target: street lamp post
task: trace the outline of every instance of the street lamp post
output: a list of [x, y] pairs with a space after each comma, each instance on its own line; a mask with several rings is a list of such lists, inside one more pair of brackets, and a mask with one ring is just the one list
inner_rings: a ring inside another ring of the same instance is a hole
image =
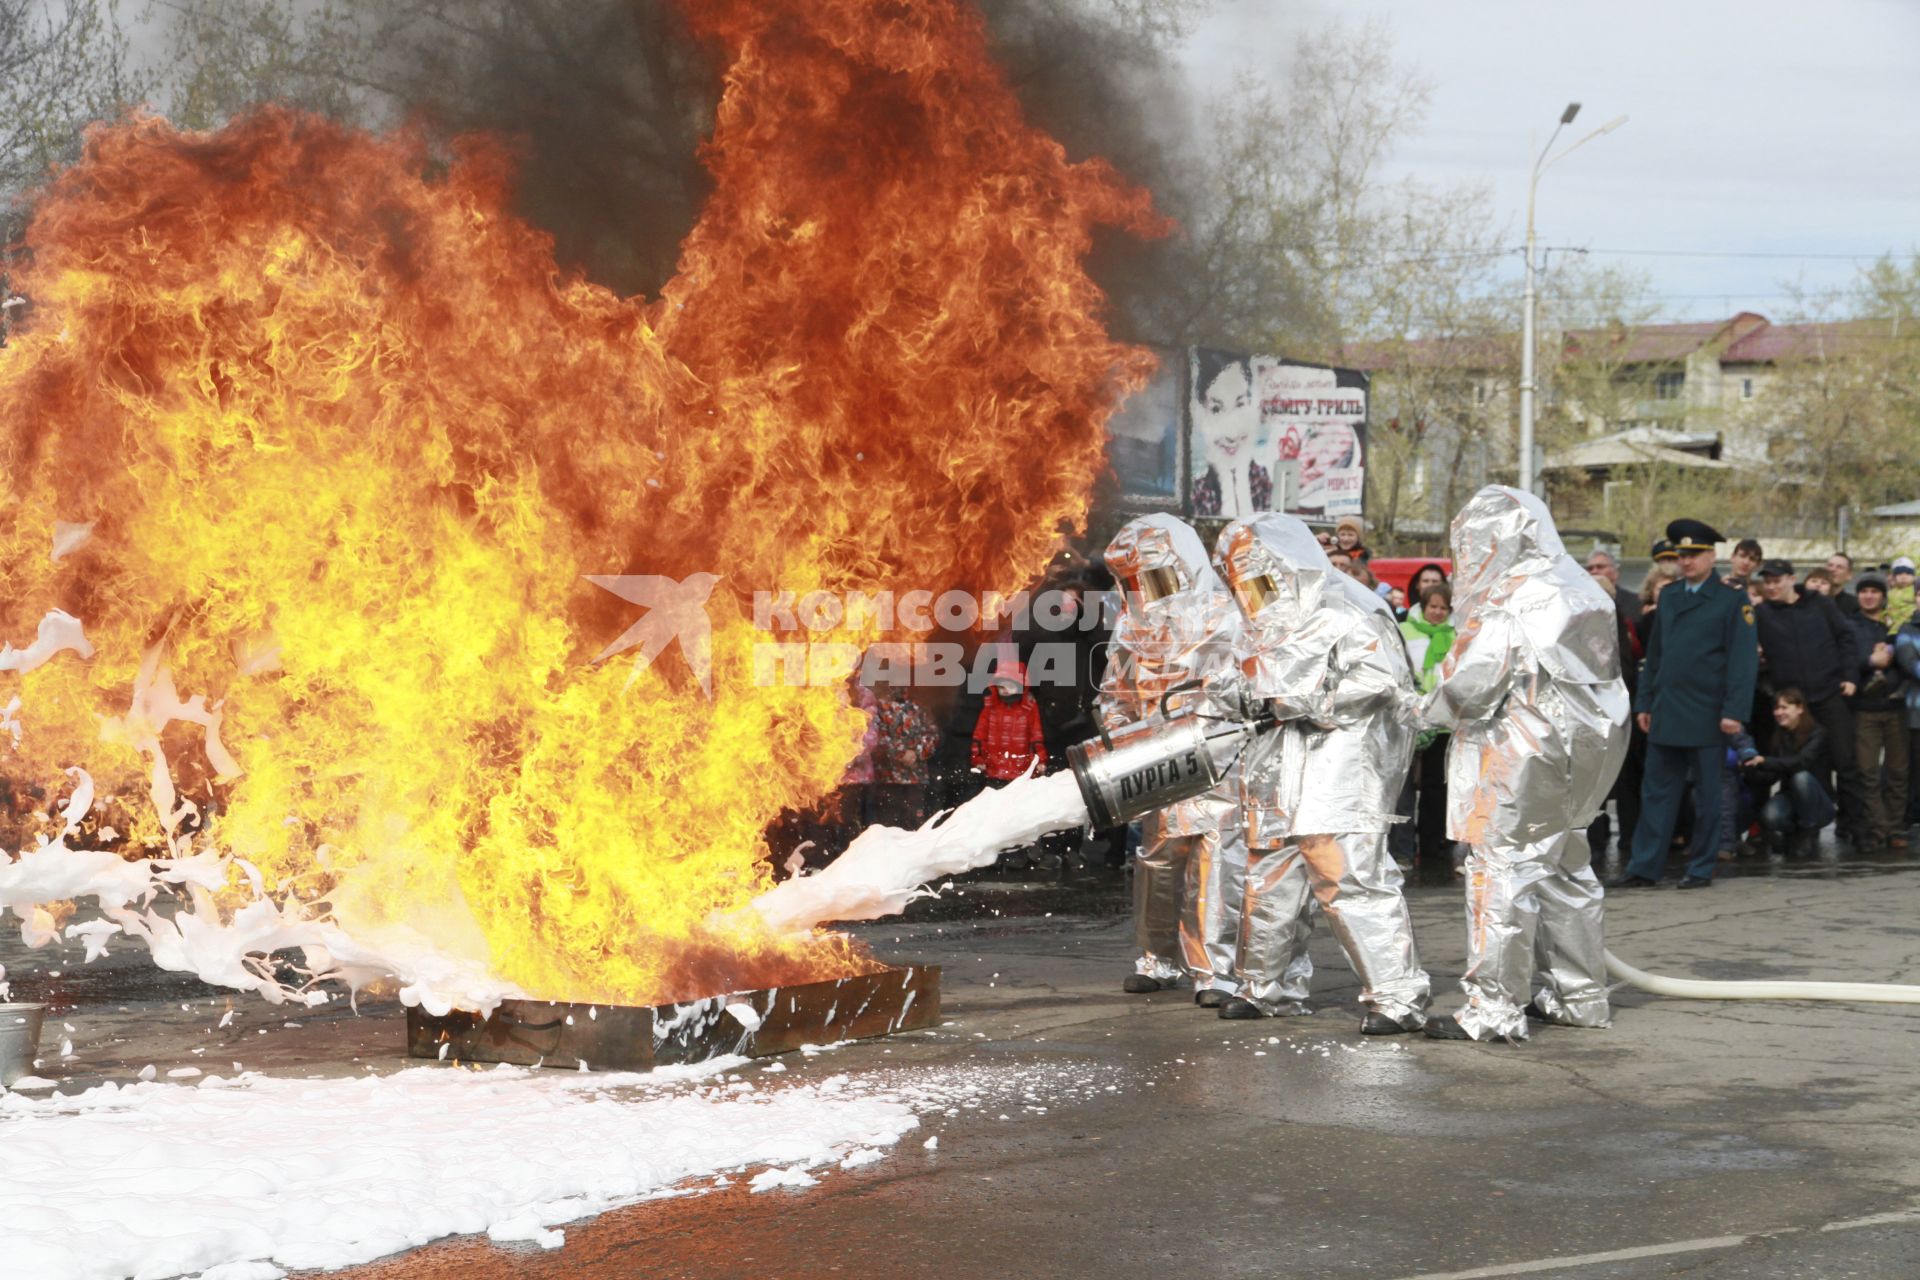
[[1533, 167], [1529, 184], [1525, 254], [1525, 277], [1523, 307], [1523, 344], [1520, 389], [1519, 488], [1532, 493], [1536, 485], [1534, 458], [1535, 421], [1537, 297], [1535, 263], [1536, 234], [1535, 217], [1537, 186], [1542, 173], [1553, 163], [1587, 142], [1612, 131], [1627, 121], [1627, 115], [1618, 117], [1549, 158], [1549, 153], [1560, 131], [1576, 117], [1582, 104], [1575, 102], [1568, 104]]

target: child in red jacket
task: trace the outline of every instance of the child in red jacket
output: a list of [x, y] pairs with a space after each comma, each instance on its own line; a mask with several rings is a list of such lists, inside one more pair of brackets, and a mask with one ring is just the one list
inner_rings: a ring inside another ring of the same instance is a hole
[[1025, 686], [1025, 672], [1021, 663], [1005, 663], [995, 671], [991, 690], [985, 699], [972, 736], [971, 764], [993, 782], [1003, 783], [1022, 776], [1032, 764], [1036, 773], [1045, 771], [1048, 761], [1038, 705]]

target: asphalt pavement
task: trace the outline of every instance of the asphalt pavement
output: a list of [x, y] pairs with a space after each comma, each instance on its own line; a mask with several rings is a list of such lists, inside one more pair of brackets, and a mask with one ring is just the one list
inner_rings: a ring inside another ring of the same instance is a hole
[[[1920, 1135], [1913, 1124], [1915, 1006], [1681, 1001], [1621, 990], [1611, 1030], [1540, 1029], [1524, 1046], [1358, 1037], [1354, 979], [1325, 929], [1315, 936], [1317, 1012], [1309, 1018], [1224, 1023], [1180, 994], [1122, 995], [1131, 942], [1117, 884], [1080, 892], [1078, 913], [1019, 914], [1050, 902], [1050, 885], [977, 888], [985, 918], [871, 924], [858, 930], [887, 960], [945, 965], [942, 1027], [799, 1058], [762, 1086], [845, 1073], [904, 1079], [927, 1069], [978, 1073], [994, 1104], [932, 1115], [884, 1160], [798, 1191], [705, 1190], [572, 1223], [555, 1252], [461, 1237], [336, 1275], [361, 1280], [431, 1277], [814, 1277], [843, 1276], [1360, 1277], [1401, 1280], [1510, 1276], [1776, 1278], [1920, 1276]], [[1609, 898], [1609, 944], [1624, 960], [1656, 973], [1707, 977], [1920, 981], [1920, 880], [1906, 865], [1829, 860], [1731, 879], [1706, 892], [1634, 891]], [[76, 1032], [68, 1086], [211, 1059], [243, 1061], [250, 1070], [342, 1074], [407, 1067], [401, 1011], [385, 1001], [291, 1013], [155, 971], [128, 949], [87, 966], [0, 944], [20, 996], [53, 995]], [[1455, 1006], [1466, 946], [1458, 885], [1443, 882], [1410, 890], [1418, 940], [1444, 1010]]]

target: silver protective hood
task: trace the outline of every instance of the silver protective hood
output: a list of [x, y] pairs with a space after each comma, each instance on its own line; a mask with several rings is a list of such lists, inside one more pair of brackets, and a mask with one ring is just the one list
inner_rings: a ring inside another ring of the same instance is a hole
[[1154, 614], [1170, 613], [1200, 602], [1217, 592], [1220, 585], [1214, 576], [1204, 543], [1196, 531], [1179, 518], [1161, 513], [1134, 519], [1120, 529], [1103, 556], [1130, 608], [1137, 605]]
[[1453, 522], [1456, 640], [1442, 664], [1439, 683], [1421, 706], [1422, 721], [1453, 732], [1448, 759], [1449, 835], [1469, 843], [1467, 898], [1470, 958], [1462, 984], [1469, 1000], [1455, 1019], [1474, 1039], [1526, 1036], [1525, 1006], [1531, 1001], [1553, 1021], [1604, 1027], [1608, 1018], [1601, 891], [1592, 871], [1585, 829], [1603, 803], [1626, 756], [1628, 700], [1621, 673], [1615, 602], [1565, 552], [1546, 506], [1532, 495], [1499, 485], [1481, 489]]
[[1246, 617], [1235, 689], [1216, 698], [1249, 714], [1266, 709], [1288, 724], [1256, 741], [1244, 758], [1250, 843], [1265, 848], [1290, 835], [1383, 831], [1395, 820], [1395, 809], [1413, 741], [1408, 725], [1415, 689], [1402, 638], [1384, 601], [1335, 569], [1305, 524], [1288, 515], [1270, 513], [1228, 525], [1216, 546], [1215, 560]]
[[1482, 488], [1452, 521], [1451, 534], [1455, 563], [1454, 624], [1465, 633], [1488, 610], [1502, 610], [1516, 621], [1538, 664], [1560, 680], [1596, 685], [1620, 677], [1615, 602], [1566, 552], [1545, 502], [1534, 495], [1502, 485]]
[[[1116, 730], [1159, 713], [1164, 702], [1169, 713], [1217, 711], [1207, 700], [1210, 688], [1235, 667], [1242, 618], [1223, 582], [1214, 571], [1201, 538], [1189, 525], [1171, 515], [1155, 514], [1129, 521], [1116, 535], [1104, 555], [1123, 597], [1095, 707], [1103, 729]], [[1239, 819], [1240, 783], [1237, 761], [1211, 792], [1169, 805], [1143, 818], [1133, 878], [1137, 973], [1162, 980], [1190, 977], [1198, 988], [1237, 992], [1232, 963], [1238, 939], [1246, 868], [1245, 830]]]
[[1232, 523], [1219, 535], [1214, 560], [1249, 620], [1271, 630], [1307, 624], [1322, 603], [1334, 603], [1362, 614], [1374, 614], [1392, 621], [1392, 611], [1384, 598], [1335, 568], [1310, 528], [1297, 518], [1275, 512]]
[[[1267, 703], [1281, 718], [1303, 718], [1325, 727], [1348, 724], [1387, 708], [1399, 710], [1407, 700], [1398, 676], [1411, 674], [1391, 611], [1384, 600], [1334, 567], [1308, 527], [1295, 517], [1270, 513], [1228, 525], [1216, 545], [1215, 559], [1245, 617], [1241, 698], [1250, 709]], [[1356, 665], [1357, 653], [1343, 664], [1336, 652], [1356, 646], [1381, 648], [1379, 662]]]
[[[1169, 714], [1186, 710], [1219, 713], [1207, 699], [1216, 682], [1234, 669], [1242, 621], [1230, 594], [1210, 564], [1203, 541], [1191, 527], [1172, 515], [1154, 514], [1132, 520], [1117, 533], [1103, 557], [1122, 590], [1122, 608], [1114, 629], [1095, 707], [1102, 727], [1110, 730], [1158, 714], [1164, 702]], [[1238, 785], [1237, 775], [1215, 791], [1167, 809], [1167, 830], [1178, 835], [1213, 831], [1233, 811]]]
[[1273, 632], [1288, 631], [1300, 627], [1313, 616], [1335, 571], [1310, 529], [1299, 520], [1282, 515], [1270, 514], [1228, 524], [1216, 543], [1215, 563], [1250, 623]]

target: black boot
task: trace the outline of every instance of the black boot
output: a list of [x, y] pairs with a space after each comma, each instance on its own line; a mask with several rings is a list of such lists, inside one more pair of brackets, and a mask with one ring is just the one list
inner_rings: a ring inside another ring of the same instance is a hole
[[1439, 1040], [1451, 1040], [1470, 1041], [1474, 1038], [1462, 1028], [1452, 1015], [1441, 1015], [1436, 1017], [1429, 1017], [1424, 1024], [1424, 1032], [1427, 1037]]
[[1160, 979], [1147, 975], [1135, 973], [1127, 976], [1123, 981], [1123, 991], [1130, 994], [1146, 994], [1168, 989], [1175, 985], [1173, 981]]
[[1398, 1019], [1377, 1011], [1370, 1011], [1364, 1016], [1360, 1029], [1361, 1034], [1371, 1036], [1395, 1035], [1418, 1031], [1422, 1025], [1422, 1016], [1416, 1013], [1410, 1013]]
[[1259, 1019], [1267, 1016], [1259, 1006], [1243, 998], [1235, 997], [1229, 999], [1218, 1007], [1218, 1016], [1223, 1019], [1232, 1020], [1248, 1020]]
[[1230, 993], [1212, 988], [1197, 990], [1194, 995], [1194, 1003], [1203, 1008], [1218, 1008], [1226, 1004], [1233, 999]]

